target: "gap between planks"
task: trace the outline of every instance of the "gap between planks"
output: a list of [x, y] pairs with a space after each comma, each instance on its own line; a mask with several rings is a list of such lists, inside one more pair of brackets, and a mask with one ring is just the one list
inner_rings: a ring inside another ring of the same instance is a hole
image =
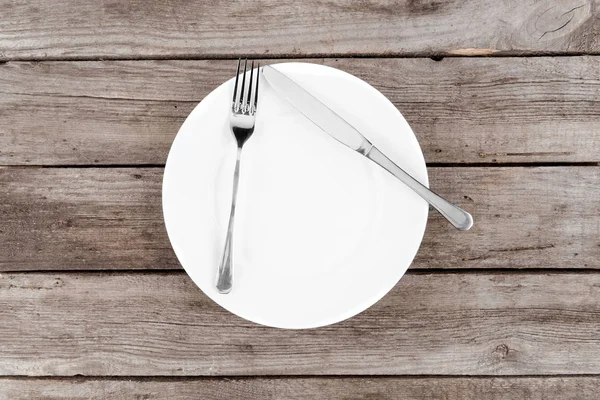
[[273, 54], [261, 54], [243, 53], [227, 55], [217, 54], [211, 54], [201, 55], [195, 54], [132, 56], [116, 56], [112, 55], [90, 56], [42, 57], [23, 57], [1, 58], [0, 65], [12, 62], [69, 62], [102, 61], [190, 61], [207, 60], [211, 61], [234, 60], [241, 58], [268, 60], [293, 59], [312, 59], [316, 58], [327, 59], [379, 58], [394, 59], [431, 59], [438, 62], [446, 58], [520, 58], [600, 56], [600, 52], [563, 52], [541, 51], [526, 52], [518, 51], [501, 51], [490, 54], [482, 54], [480, 49], [473, 49], [473, 54], [464, 53], [456, 54], [445, 52], [384, 53], [319, 53], [295, 54], [291, 53]]
[[[600, 162], [537, 162], [522, 162], [510, 163], [506, 162], [500, 163], [454, 163], [436, 162], [426, 163], [426, 168], [452, 168], [465, 167], [482, 168], [527, 167], [596, 167], [600, 166]], [[45, 165], [40, 164], [34, 165], [20, 165], [0, 164], [0, 168], [29, 169], [61, 169], [76, 168], [74, 169], [93, 168], [100, 169], [104, 168], [108, 169], [154, 168], [165, 168], [165, 164], [160, 164], [151, 163], [147, 164], [67, 164]]]
[[538, 379], [561, 378], [600, 378], [600, 374], [551, 374], [545, 375], [541, 374], [519, 375], [434, 375], [430, 374], [414, 375], [249, 375], [189, 376], [171, 376], [165, 375], [147, 376], [93, 375], [86, 375], [78, 374], [65, 376], [59, 375], [46, 376], [24, 375], [0, 375], [0, 380], [27, 381], [70, 381], [74, 382], [95, 381], [112, 381], [125, 382], [129, 381], [142, 382], [183, 382], [206, 381], [237, 381], [260, 380], [298, 380], [311, 379], [334, 380], [366, 379], [379, 380], [393, 379], [400, 380], [422, 380], [437, 379], [441, 380], [470, 379], [479, 379], [483, 380], [508, 378], [513, 379]]
[[[404, 275], [508, 275], [542, 275], [546, 274], [557, 275], [563, 274], [576, 275], [593, 275], [600, 274], [600, 269], [588, 268], [510, 268], [436, 268], [408, 269]], [[28, 270], [4, 270], [0, 271], [0, 276], [4, 275], [27, 274], [39, 274], [50, 275], [65, 274], [116, 275], [122, 274], [131, 275], [157, 275], [161, 276], [186, 274], [185, 270], [180, 267], [178, 268], [150, 269], [50, 269]]]

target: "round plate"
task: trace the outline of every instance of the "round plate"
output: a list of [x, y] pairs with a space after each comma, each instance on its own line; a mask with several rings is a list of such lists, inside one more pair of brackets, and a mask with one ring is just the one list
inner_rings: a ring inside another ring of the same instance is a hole
[[[192, 112], [181, 127], [168, 156], [163, 183], [163, 210], [167, 231], [176, 255], [188, 274], [204, 293], [221, 306], [242, 318], [268, 326], [293, 329], [319, 327], [344, 320], [370, 307], [394, 287], [414, 258], [424, 234], [429, 206], [399, 181], [374, 163], [336, 141], [277, 96], [263, 78], [261, 85], [255, 132], [243, 148], [234, 235], [234, 286], [229, 294], [219, 294], [215, 287], [216, 273], [222, 254], [229, 216], [236, 145], [228, 123], [233, 79], [211, 92]], [[345, 72], [326, 66], [304, 63], [285, 63], [274, 65], [343, 117], [400, 166], [426, 185], [427, 173], [422, 153], [413, 132], [398, 110], [379, 92], [367, 83]]]

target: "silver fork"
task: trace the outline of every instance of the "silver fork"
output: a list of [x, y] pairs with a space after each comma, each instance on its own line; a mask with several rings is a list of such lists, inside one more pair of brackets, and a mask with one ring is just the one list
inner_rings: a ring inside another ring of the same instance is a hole
[[247, 65], [247, 60], [244, 61], [244, 67], [240, 89], [238, 91], [238, 85], [240, 74], [241, 60], [238, 60], [236, 78], [234, 86], [230, 117], [230, 128], [237, 142], [237, 155], [233, 181], [233, 191], [231, 208], [227, 233], [222, 259], [218, 270], [216, 286], [219, 293], [226, 294], [231, 291], [233, 283], [233, 231], [239, 178], [240, 162], [243, 145], [253, 133], [255, 125], [255, 118], [258, 102], [259, 77], [260, 65], [257, 63], [255, 87], [253, 93], [254, 65], [254, 61], [251, 62], [250, 75], [248, 85], [246, 85]]

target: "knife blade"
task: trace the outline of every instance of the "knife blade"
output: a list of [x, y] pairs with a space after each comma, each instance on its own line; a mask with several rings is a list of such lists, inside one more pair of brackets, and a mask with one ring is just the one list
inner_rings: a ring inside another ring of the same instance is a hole
[[469, 230], [473, 224], [473, 218], [469, 213], [433, 192], [407, 173], [378, 149], [361, 133], [349, 123], [317, 98], [286, 75], [272, 66], [264, 66], [262, 72], [263, 76], [279, 97], [284, 99], [314, 124], [330, 136], [351, 149], [358, 152], [388, 171], [414, 191], [430, 204], [454, 226], [461, 230]]
[[263, 67], [263, 75], [271, 86], [278, 94], [290, 103], [293, 107], [326, 133], [353, 150], [363, 153], [371, 147], [371, 143], [357, 130], [353, 126], [290, 78], [276, 69], [270, 66]]

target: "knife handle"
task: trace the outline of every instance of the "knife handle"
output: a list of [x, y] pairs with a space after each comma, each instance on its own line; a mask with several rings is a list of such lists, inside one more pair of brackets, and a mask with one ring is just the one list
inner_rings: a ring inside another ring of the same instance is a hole
[[451, 203], [435, 193], [422, 184], [406, 172], [386, 156], [374, 146], [364, 155], [368, 158], [389, 172], [405, 184], [431, 205], [455, 227], [460, 230], [469, 230], [473, 224], [473, 218], [469, 213], [457, 206]]

